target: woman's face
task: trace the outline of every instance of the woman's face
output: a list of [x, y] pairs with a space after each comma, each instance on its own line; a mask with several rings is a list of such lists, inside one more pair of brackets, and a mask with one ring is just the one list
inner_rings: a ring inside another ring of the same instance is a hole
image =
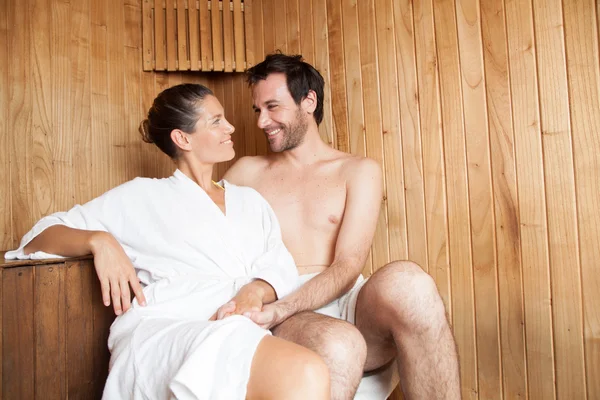
[[224, 110], [217, 98], [211, 95], [207, 95], [203, 100], [198, 110], [201, 116], [197, 122], [193, 134], [187, 135], [192, 145], [192, 152], [200, 162], [212, 164], [230, 160], [235, 156], [235, 153], [231, 136], [235, 129], [227, 120], [224, 115]]

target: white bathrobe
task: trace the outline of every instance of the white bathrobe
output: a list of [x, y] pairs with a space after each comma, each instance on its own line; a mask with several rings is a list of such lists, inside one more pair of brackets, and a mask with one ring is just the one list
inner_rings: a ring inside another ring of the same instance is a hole
[[241, 287], [254, 279], [261, 279], [271, 284], [280, 299], [298, 286], [298, 274], [292, 257], [283, 244], [279, 226], [274, 213], [266, 201], [254, 189], [236, 186], [224, 181], [226, 216], [197, 184], [178, 170], [171, 177], [164, 179], [136, 178], [81, 206], [43, 218], [23, 238], [19, 249], [6, 254], [6, 258], [46, 258], [51, 255], [40, 252], [25, 256], [22, 248], [42, 231], [52, 225], [60, 224], [79, 229], [108, 231], [117, 239], [131, 260], [143, 285], [148, 305], [142, 308], [134, 299], [131, 310], [116, 318], [111, 328], [108, 345], [111, 352], [110, 371], [104, 392], [104, 399], [244, 399], [253, 355], [259, 342], [269, 331], [262, 329], [245, 317], [234, 316], [215, 322], [207, 321], [215, 311], [234, 296]]

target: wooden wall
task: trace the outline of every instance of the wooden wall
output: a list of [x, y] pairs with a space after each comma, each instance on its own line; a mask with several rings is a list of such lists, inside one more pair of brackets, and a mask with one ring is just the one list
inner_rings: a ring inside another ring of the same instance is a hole
[[[600, 4], [588, 0], [252, 0], [257, 59], [274, 50], [302, 54], [322, 72], [327, 82], [322, 138], [337, 148], [374, 158], [384, 165], [386, 193], [367, 274], [394, 259], [411, 259], [422, 265], [435, 279], [451, 318], [460, 356], [463, 398], [468, 399], [600, 399], [600, 232], [600, 93], [598, 24]], [[143, 73], [141, 57], [141, 0], [4, 0], [0, 4], [0, 248], [11, 248], [39, 217], [86, 201], [135, 176], [165, 176], [173, 170], [169, 159], [138, 139], [137, 127], [155, 95], [163, 88], [185, 81], [203, 82], [214, 89], [236, 129], [237, 155], [267, 153], [267, 146], [250, 109], [250, 95], [240, 74]]]
[[[377, 159], [385, 168], [385, 197], [367, 274], [394, 259], [408, 259], [418, 262], [434, 277], [450, 315], [460, 355], [462, 392], [465, 399], [600, 399], [600, 233], [600, 79], [598, 27], [600, 4], [589, 0], [253, 0], [254, 27], [257, 59], [277, 49], [287, 53], [300, 53], [323, 73], [327, 83], [322, 137], [337, 148]], [[243, 126], [246, 153], [265, 153], [263, 136], [254, 126], [254, 116], [235, 116], [238, 130]], [[227, 114], [237, 113], [241, 77], [223, 81]]]

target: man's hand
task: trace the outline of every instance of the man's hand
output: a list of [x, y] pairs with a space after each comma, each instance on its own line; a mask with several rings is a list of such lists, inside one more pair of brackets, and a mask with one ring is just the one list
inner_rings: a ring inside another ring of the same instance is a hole
[[276, 302], [263, 306], [262, 311], [249, 311], [244, 313], [243, 315], [249, 318], [263, 329], [270, 329], [278, 325], [287, 319], [289, 315], [289, 313], [283, 303]]
[[145, 306], [146, 302], [141, 285], [138, 279], [134, 268], [131, 262], [121, 246], [113, 236], [105, 232], [98, 232], [90, 242], [96, 271], [101, 284], [102, 296], [105, 306], [109, 306], [112, 298], [113, 307], [116, 315], [120, 315], [131, 307], [129, 285], [131, 287], [140, 305]]
[[234, 298], [219, 308], [217, 311], [209, 320], [213, 321], [216, 320], [220, 320], [232, 315], [243, 315], [247, 312], [258, 311], [262, 310], [264, 293], [262, 290], [257, 290], [256, 287], [250, 284], [243, 287]]

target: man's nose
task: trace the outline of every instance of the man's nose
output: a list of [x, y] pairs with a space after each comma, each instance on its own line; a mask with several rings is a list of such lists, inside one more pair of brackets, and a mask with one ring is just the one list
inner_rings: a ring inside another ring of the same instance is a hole
[[261, 111], [257, 122], [257, 126], [261, 129], [263, 129], [269, 125], [270, 120], [268, 117], [267, 113]]

